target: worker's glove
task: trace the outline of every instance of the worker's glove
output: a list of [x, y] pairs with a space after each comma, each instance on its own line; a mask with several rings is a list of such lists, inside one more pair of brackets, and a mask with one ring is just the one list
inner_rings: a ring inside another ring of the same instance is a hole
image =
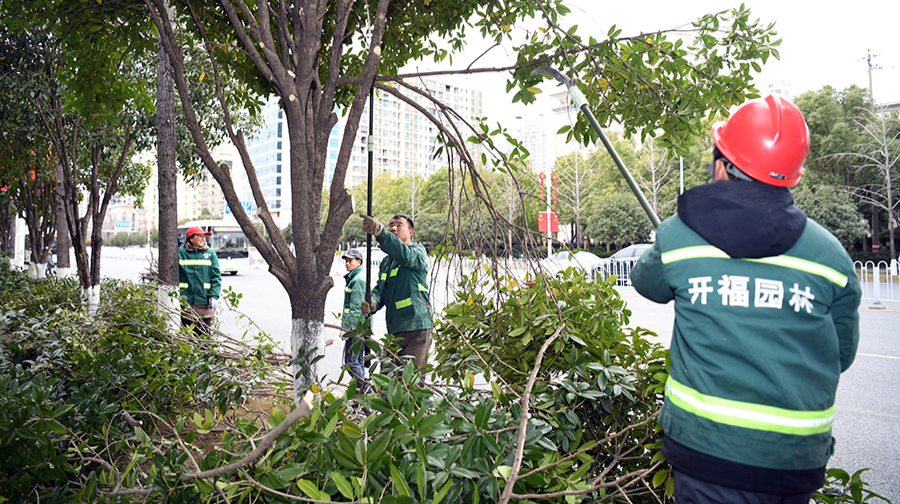
[[367, 301], [363, 300], [361, 304], [361, 313], [364, 317], [368, 317], [370, 314], [374, 314], [377, 310], [377, 303], [374, 301]]
[[364, 214], [360, 214], [360, 217], [363, 219], [362, 228], [364, 232], [377, 236], [380, 235], [384, 228], [384, 227], [378, 220], [373, 217]]
[[218, 299], [216, 298], [210, 298], [208, 299], [209, 303], [209, 309], [214, 310], [215, 310], [217, 305]]

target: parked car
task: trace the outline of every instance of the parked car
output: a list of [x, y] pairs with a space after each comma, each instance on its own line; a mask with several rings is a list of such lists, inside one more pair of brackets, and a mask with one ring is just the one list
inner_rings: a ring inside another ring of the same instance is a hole
[[539, 263], [542, 269], [550, 275], [555, 275], [565, 270], [570, 267], [588, 274], [593, 278], [593, 272], [604, 260], [591, 252], [583, 251], [574, 252], [564, 251], [552, 255], [548, 258], [542, 259]]
[[618, 251], [609, 257], [601, 260], [601, 263], [597, 264], [591, 277], [604, 279], [612, 275], [618, 276], [617, 285], [631, 285], [630, 274], [632, 268], [634, 264], [653, 244], [635, 244], [626, 247]]

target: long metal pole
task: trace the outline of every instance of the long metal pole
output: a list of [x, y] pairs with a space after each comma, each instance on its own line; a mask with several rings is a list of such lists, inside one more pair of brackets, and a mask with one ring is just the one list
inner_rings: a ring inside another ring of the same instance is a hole
[[[372, 199], [373, 201], [373, 176], [374, 154], [374, 108], [375, 104], [374, 95], [374, 86], [370, 86], [369, 109], [369, 119], [367, 145], [368, 151], [367, 195], [367, 215], [373, 216]], [[371, 290], [371, 260], [372, 238], [371, 234], [366, 233], [366, 302], [372, 301]]]

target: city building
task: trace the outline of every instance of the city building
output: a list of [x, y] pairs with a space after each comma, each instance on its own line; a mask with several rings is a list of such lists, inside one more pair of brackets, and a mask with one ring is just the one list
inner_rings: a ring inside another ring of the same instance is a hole
[[[282, 213], [289, 220], [290, 193], [289, 156], [290, 149], [286, 119], [277, 97], [271, 97], [262, 109], [263, 125], [260, 130], [250, 135], [247, 141], [248, 154], [254, 169], [262, 193], [271, 214], [278, 224], [283, 220]], [[249, 194], [241, 197], [243, 202], [245, 196], [252, 202]]]
[[[374, 114], [374, 154], [373, 171], [375, 175], [386, 172], [396, 177], [416, 174], [426, 178], [450, 163], [446, 150], [435, 158], [435, 154], [441, 146], [438, 127], [412, 105], [387, 92], [376, 90]], [[482, 93], [466, 80], [445, 78], [441, 80], [427, 79], [417, 80], [414, 85], [424, 93], [452, 108], [464, 121], [474, 125], [476, 118], [483, 115]], [[345, 182], [349, 188], [366, 181], [368, 170], [369, 107], [366, 103], [354, 142]], [[420, 106], [438, 120], [446, 120], [444, 113], [430, 100], [421, 94], [400, 86], [401, 94]], [[481, 147], [470, 143], [468, 147], [474, 159], [480, 159]], [[469, 136], [462, 125], [457, 124], [464, 136]], [[340, 124], [342, 134], [345, 126], [343, 118]]]
[[[202, 216], [209, 216], [206, 218], [221, 218], [228, 213], [223, 191], [209, 171], [203, 168], [196, 180], [186, 181], [183, 176], [178, 178], [177, 187], [177, 196], [178, 206], [177, 213], [179, 221], [186, 219], [198, 219]], [[235, 161], [239, 161], [236, 151], [231, 142], [227, 141], [211, 150], [211, 154], [218, 164], [227, 164], [236, 182], [235, 187], [239, 195], [242, 191], [238, 190], [241, 170], [234, 170]]]

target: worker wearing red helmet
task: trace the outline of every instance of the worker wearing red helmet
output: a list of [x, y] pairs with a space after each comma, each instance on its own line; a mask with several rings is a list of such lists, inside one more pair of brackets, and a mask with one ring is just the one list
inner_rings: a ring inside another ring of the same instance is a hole
[[209, 248], [205, 238], [213, 234], [198, 227], [192, 227], [187, 230], [185, 242], [178, 250], [179, 258], [179, 290], [189, 306], [188, 312], [182, 314], [182, 325], [186, 326], [193, 325], [197, 334], [210, 334], [216, 307], [221, 291], [221, 272], [216, 252]]
[[839, 241], [795, 206], [789, 189], [800, 181], [810, 142], [808, 127], [798, 107], [784, 98], [772, 96], [745, 103], [725, 122], [713, 125], [714, 163], [709, 169], [714, 182], [687, 191], [679, 197], [677, 214], [660, 224], [654, 245], [638, 262], [630, 275], [637, 292], [659, 304], [675, 300], [675, 323], [672, 335], [670, 369], [660, 420], [664, 428], [663, 453], [674, 468], [675, 498], [679, 504], [715, 502], [743, 503], [808, 503], [812, 494], [824, 484], [825, 466], [833, 451], [831, 432], [838, 376], [852, 364], [857, 349], [860, 288], [851, 260]]

